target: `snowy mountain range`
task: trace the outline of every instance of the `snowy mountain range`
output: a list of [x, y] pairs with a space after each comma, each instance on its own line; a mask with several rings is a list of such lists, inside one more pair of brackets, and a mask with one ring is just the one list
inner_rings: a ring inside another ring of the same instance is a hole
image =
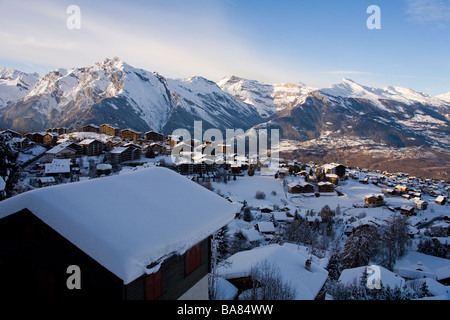
[[376, 88], [362, 85], [347, 78], [327, 88], [313, 88], [300, 83], [269, 84], [232, 76], [226, 77], [216, 83], [201, 77], [193, 77], [185, 79], [169, 79], [157, 73], [135, 68], [116, 57], [83, 68], [59, 69], [42, 76], [24, 73], [10, 69], [0, 69], [0, 126], [7, 127], [23, 132], [38, 131], [57, 126], [74, 127], [90, 123], [97, 124], [107, 123], [123, 128], [130, 128], [144, 132], [150, 129], [168, 134], [178, 128], [192, 129], [195, 120], [202, 120], [204, 130], [212, 127], [222, 129], [279, 128], [282, 138], [297, 141], [309, 141], [323, 137], [359, 139], [369, 139], [375, 143], [396, 147], [421, 146], [438, 147], [448, 150], [450, 146], [450, 93], [436, 97], [399, 87]]
[[[156, 73], [134, 68], [117, 58], [112, 58], [85, 68], [59, 69], [40, 77], [30, 89], [21, 96], [17, 95], [14, 103], [9, 102], [1, 111], [2, 125], [23, 132], [38, 131], [54, 126], [75, 127], [89, 123], [98, 124], [107, 123], [123, 128], [130, 128], [140, 131], [153, 130], [170, 134], [174, 128], [191, 128], [195, 120], [202, 120], [204, 128], [213, 127], [221, 129], [239, 127], [248, 128], [262, 121], [255, 108], [238, 100], [221, 90], [215, 83], [200, 77], [172, 80], [164, 77]], [[13, 98], [16, 89], [11, 85], [2, 83], [1, 89], [3, 100]]]
[[267, 118], [286, 108], [295, 106], [303, 102], [306, 95], [316, 89], [305, 85], [301, 83], [295, 84], [287, 83], [274, 85], [241, 78], [234, 76], [229, 76], [224, 78], [217, 83], [221, 89], [231, 94], [236, 98], [246, 103], [254, 106], [258, 111], [261, 117]]
[[17, 101], [27, 95], [38, 80], [40, 75], [36, 73], [26, 73], [16, 70], [8, 68], [0, 68], [0, 112], [4, 109], [8, 108]]

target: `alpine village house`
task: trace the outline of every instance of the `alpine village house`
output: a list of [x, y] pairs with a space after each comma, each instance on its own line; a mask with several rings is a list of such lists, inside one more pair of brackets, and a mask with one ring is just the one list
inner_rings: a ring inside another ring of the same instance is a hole
[[[0, 296], [2, 300], [29, 297], [55, 299], [94, 299], [143, 300], [208, 299], [208, 276], [211, 258], [211, 235], [231, 221], [241, 208], [171, 170], [159, 166], [131, 173], [106, 177], [82, 182], [53, 186], [23, 193], [0, 202]], [[74, 288], [69, 286], [71, 270], [78, 270], [79, 286]], [[171, 201], [163, 201], [169, 194]]]

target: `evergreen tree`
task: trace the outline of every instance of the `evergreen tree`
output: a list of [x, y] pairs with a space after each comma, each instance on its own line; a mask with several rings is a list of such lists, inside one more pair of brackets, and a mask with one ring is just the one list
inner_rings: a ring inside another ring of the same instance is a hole
[[14, 195], [15, 193], [14, 189], [18, 181], [20, 176], [19, 171], [19, 167], [17, 163], [18, 152], [13, 148], [11, 141], [11, 137], [9, 133], [0, 133], [0, 176], [5, 183], [5, 186], [4, 190], [0, 190], [0, 201], [7, 197]]
[[243, 217], [244, 221], [249, 222], [253, 220], [252, 213], [251, 214], [251, 209], [248, 207], [247, 206], [244, 210], [244, 212]]
[[320, 218], [321, 216], [322, 222], [327, 222], [332, 221], [333, 218], [335, 214], [336, 213], [332, 210], [330, 208], [328, 205], [325, 205], [321, 210], [319, 213]]
[[340, 257], [339, 252], [334, 252], [330, 257], [328, 263], [326, 267], [326, 269], [329, 273], [329, 279], [333, 281], [335, 281], [339, 279], [341, 273], [340, 269]]
[[235, 232], [229, 246], [229, 253], [232, 255], [238, 252], [250, 249], [252, 247], [251, 246], [247, 238], [240, 229], [239, 231]]
[[367, 265], [372, 257], [374, 257], [378, 250], [379, 246], [379, 236], [377, 232], [376, 228], [370, 225], [363, 225], [355, 229], [357, 230], [348, 238], [344, 246], [341, 256], [341, 261], [343, 269], [349, 268], [353, 268], [361, 266]]
[[219, 262], [222, 261], [228, 257], [229, 253], [229, 238], [228, 233], [229, 229], [227, 225], [223, 226], [219, 231], [218, 230], [215, 237], [217, 254], [217, 259]]

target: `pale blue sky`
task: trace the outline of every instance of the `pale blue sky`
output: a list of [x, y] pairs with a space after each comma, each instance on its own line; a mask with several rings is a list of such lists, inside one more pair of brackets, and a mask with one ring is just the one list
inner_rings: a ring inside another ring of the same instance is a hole
[[[435, 95], [450, 91], [450, 0], [397, 0], [393, 1], [363, 0], [319, 1], [215, 0], [85, 1], [48, 1], [0, 0], [0, 66], [14, 67], [24, 71], [35, 71], [42, 74], [59, 67], [69, 68], [86, 66], [109, 57], [117, 56], [135, 67], [158, 72], [167, 77], [179, 78], [197, 75], [216, 81], [229, 74], [272, 83], [289, 82], [302, 82], [313, 87], [326, 87], [346, 77], [367, 85], [382, 87], [389, 85], [401, 86]], [[70, 30], [66, 27], [67, 7], [73, 3], [81, 8], [81, 30]], [[367, 7], [373, 4], [381, 8], [381, 30], [370, 30], [366, 27]]]

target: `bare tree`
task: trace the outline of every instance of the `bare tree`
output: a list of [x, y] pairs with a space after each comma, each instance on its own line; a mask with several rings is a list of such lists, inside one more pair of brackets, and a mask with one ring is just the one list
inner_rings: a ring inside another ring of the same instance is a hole
[[380, 254], [380, 264], [387, 268], [392, 270], [397, 258], [404, 255], [410, 242], [408, 232], [409, 224], [407, 216], [396, 215], [388, 222], [382, 234], [381, 238], [383, 245]]
[[278, 266], [273, 261], [272, 263], [266, 260], [262, 260], [250, 268], [250, 276], [253, 281], [253, 285], [252, 288], [244, 292], [242, 296], [244, 299], [253, 300], [293, 300], [296, 296], [296, 289], [287, 282], [283, 280]]

